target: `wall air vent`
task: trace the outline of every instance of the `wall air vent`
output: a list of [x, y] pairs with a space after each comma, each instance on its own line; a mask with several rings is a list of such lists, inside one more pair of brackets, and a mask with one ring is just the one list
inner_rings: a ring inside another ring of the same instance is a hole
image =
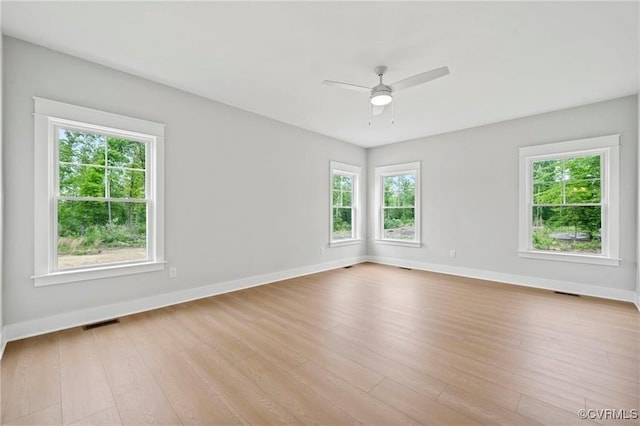
[[93, 329], [119, 323], [120, 322], [118, 318], [114, 318], [116, 319], [111, 319], [83, 326], [83, 330], [85, 331]]

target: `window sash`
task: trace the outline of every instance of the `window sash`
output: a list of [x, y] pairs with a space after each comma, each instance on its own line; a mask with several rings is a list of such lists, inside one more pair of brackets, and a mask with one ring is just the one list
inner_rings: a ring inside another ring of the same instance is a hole
[[[377, 212], [376, 237], [377, 242], [410, 246], [413, 247], [421, 247], [420, 202], [420, 173], [421, 163], [418, 162], [400, 164], [385, 166], [379, 166], [375, 168], [376, 199]], [[413, 240], [386, 237], [384, 224], [385, 212], [391, 209], [413, 209], [414, 232], [414, 236]], [[413, 176], [414, 182], [413, 204], [394, 206], [387, 205], [385, 198], [385, 177], [406, 176], [408, 175]]]
[[[360, 177], [361, 171], [361, 167], [330, 161], [330, 199], [329, 242], [330, 246], [334, 244], [337, 245], [356, 243], [360, 237], [360, 220], [359, 216], [360, 212], [359, 205]], [[334, 212], [338, 209], [351, 210], [351, 236], [348, 238], [334, 238]], [[337, 176], [346, 176], [351, 178], [351, 190], [342, 190], [342, 188], [334, 190], [334, 178]], [[350, 194], [350, 205], [342, 205], [342, 194]], [[340, 205], [334, 202], [334, 193], [338, 191], [341, 195]]]

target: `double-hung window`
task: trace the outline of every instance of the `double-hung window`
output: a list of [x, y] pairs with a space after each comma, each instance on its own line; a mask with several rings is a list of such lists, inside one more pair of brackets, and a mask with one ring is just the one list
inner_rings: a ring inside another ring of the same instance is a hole
[[520, 255], [524, 257], [610, 265], [619, 264], [618, 253], [619, 223], [618, 214], [618, 191], [619, 135], [586, 139], [520, 148]]
[[164, 125], [39, 98], [35, 98], [35, 163], [36, 169], [35, 208], [35, 284], [42, 285], [69, 282], [163, 269], [163, 159]]
[[330, 240], [330, 246], [336, 246], [356, 243], [360, 241], [361, 223], [359, 203], [359, 190], [361, 171], [360, 167], [331, 161], [330, 165], [331, 171], [331, 198], [330, 227], [331, 231]]
[[414, 162], [394, 165], [375, 167], [376, 203], [377, 211], [376, 242], [387, 243], [417, 247], [421, 247], [420, 216], [420, 162]]

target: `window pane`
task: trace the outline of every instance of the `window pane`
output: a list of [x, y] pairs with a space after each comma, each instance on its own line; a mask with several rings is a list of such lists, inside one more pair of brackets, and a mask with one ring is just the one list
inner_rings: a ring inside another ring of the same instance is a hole
[[383, 238], [388, 239], [411, 240], [415, 240], [415, 213], [413, 208], [389, 208], [383, 210], [384, 223], [383, 234]]
[[411, 174], [406, 175], [388, 176], [384, 177], [384, 184], [385, 206], [414, 206], [415, 194], [415, 176]]
[[144, 199], [145, 195], [145, 172], [132, 170], [118, 169], [113, 169], [109, 168], [108, 170], [110, 190], [110, 197], [115, 198], [123, 198]]
[[601, 158], [599, 154], [594, 156], [577, 157], [566, 159], [565, 162], [565, 166], [569, 180], [600, 179], [600, 168]]
[[342, 190], [351, 192], [352, 190], [352, 183], [353, 179], [352, 176], [342, 176]]
[[583, 181], [571, 181], [566, 183], [565, 191], [566, 195], [566, 204], [577, 203], [600, 203], [601, 199], [600, 182], [599, 180], [587, 180]]
[[398, 192], [399, 188], [398, 187], [397, 180], [398, 176], [385, 176], [383, 179], [384, 191], [385, 193], [390, 192], [388, 193], [393, 193]]
[[332, 199], [333, 204], [331, 205], [336, 206], [341, 206], [341, 191], [333, 191], [333, 201]]
[[351, 207], [352, 205], [352, 194], [349, 190], [349, 192], [343, 192], [342, 195], [342, 206], [347, 207]]
[[384, 197], [384, 206], [398, 206], [399, 204], [397, 193], [393, 192], [386, 192], [385, 190]]
[[333, 240], [348, 239], [353, 238], [352, 208], [333, 208], [333, 223], [332, 238]]
[[338, 174], [334, 174], [333, 177], [333, 190], [341, 190], [342, 180], [342, 176]]
[[105, 136], [68, 130], [61, 128], [58, 129], [59, 147], [59, 161], [78, 164], [82, 164], [105, 165]]
[[404, 186], [398, 197], [399, 199], [399, 205], [407, 207], [410, 206], [414, 206], [415, 194], [415, 184], [412, 180], [411, 182], [407, 181], [406, 180], [403, 184]]
[[534, 207], [532, 211], [532, 245], [533, 249], [588, 254], [601, 254], [601, 206], [595, 206], [579, 207], [563, 206], [561, 207]]
[[112, 166], [142, 169], [145, 169], [145, 162], [146, 144], [140, 142], [123, 139], [109, 137], [107, 138], [108, 150], [108, 165]]
[[57, 261], [59, 269], [71, 268], [83, 266], [135, 261], [146, 259], [146, 203], [75, 201], [58, 201], [58, 254]]
[[81, 166], [74, 166], [61, 164], [59, 168], [59, 185], [60, 195], [65, 196], [100, 197], [105, 197], [105, 190], [104, 175], [105, 171], [103, 167]]
[[558, 182], [562, 181], [563, 175], [563, 160], [546, 160], [544, 161], [537, 161], [533, 163], [533, 179], [534, 183], [539, 183], [544, 182], [549, 183], [554, 182]]
[[563, 182], [558, 182], [556, 183], [534, 183], [533, 188], [533, 204], [563, 204]]

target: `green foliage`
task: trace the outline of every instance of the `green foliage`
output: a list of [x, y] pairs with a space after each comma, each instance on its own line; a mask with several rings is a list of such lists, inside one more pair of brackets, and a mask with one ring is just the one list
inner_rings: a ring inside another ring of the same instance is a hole
[[384, 221], [384, 229], [389, 230], [412, 227], [415, 222], [415, 176], [411, 174], [401, 175], [385, 176], [383, 180], [384, 190]]
[[562, 159], [533, 162], [533, 201], [532, 222], [535, 229], [532, 236], [532, 242], [535, 249], [586, 252], [600, 251], [601, 208], [598, 204], [601, 202], [600, 155], [580, 156]]
[[82, 255], [99, 253], [102, 249], [107, 248], [146, 247], [146, 233], [144, 228], [132, 229], [125, 225], [111, 225], [97, 226], [93, 225], [86, 228], [82, 234], [78, 234], [74, 236], [60, 236], [58, 242], [58, 254], [65, 254]]
[[[59, 253], [86, 254], [98, 251], [102, 248], [127, 247], [144, 247], [146, 243], [146, 203], [133, 201], [145, 199], [145, 183], [146, 145], [140, 142], [75, 131], [59, 129], [59, 185], [60, 195], [66, 197], [89, 197], [103, 199], [105, 201], [91, 201], [79, 199], [63, 200], [58, 201], [58, 213]], [[109, 198], [117, 198], [119, 201], [110, 201]]]
[[343, 239], [352, 237], [352, 212], [351, 208], [333, 208], [333, 231], [332, 229], [334, 239]]

